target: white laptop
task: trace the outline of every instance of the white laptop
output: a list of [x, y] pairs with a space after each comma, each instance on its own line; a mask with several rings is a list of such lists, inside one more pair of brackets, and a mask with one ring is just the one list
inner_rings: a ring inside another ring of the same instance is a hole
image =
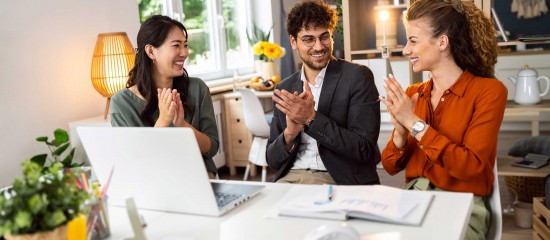
[[259, 193], [265, 187], [261, 185], [210, 182], [207, 173], [193, 130], [189, 128], [146, 128], [78, 127], [77, 131], [83, 146], [99, 182], [104, 186], [113, 167], [114, 171], [107, 193], [110, 204], [124, 206], [127, 198], [133, 197], [138, 208], [163, 211], [212, 216], [219, 216]]

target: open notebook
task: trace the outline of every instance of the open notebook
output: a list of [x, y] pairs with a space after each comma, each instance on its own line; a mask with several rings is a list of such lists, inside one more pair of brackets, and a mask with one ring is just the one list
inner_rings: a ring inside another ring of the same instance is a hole
[[210, 182], [207, 173], [193, 130], [189, 128], [145, 128], [78, 127], [77, 131], [86, 152], [97, 177], [101, 184], [105, 183], [109, 177], [110, 170], [115, 166], [108, 193], [110, 204], [124, 206], [127, 198], [133, 197], [138, 208], [183, 213], [213, 216], [219, 216], [259, 193], [265, 186], [259, 185]]
[[[419, 191], [405, 190], [381, 185], [363, 186], [326, 186], [312, 186], [306, 189], [300, 188], [293, 188], [283, 199], [278, 212], [279, 216], [301, 217], [340, 220], [345, 220], [349, 218], [355, 218], [408, 225], [420, 225], [430, 205], [433, 198], [433, 194], [427, 191]], [[329, 200], [327, 196], [331, 196]]]

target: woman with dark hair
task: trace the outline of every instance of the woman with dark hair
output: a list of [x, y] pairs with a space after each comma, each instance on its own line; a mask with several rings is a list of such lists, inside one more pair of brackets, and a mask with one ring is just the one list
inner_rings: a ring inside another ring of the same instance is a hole
[[184, 67], [184, 62], [188, 56], [189, 52], [187, 40], [187, 32], [183, 24], [166, 16], [155, 15], [151, 17], [142, 24], [137, 37], [138, 45], [134, 67], [130, 72], [126, 88], [116, 93], [111, 99], [110, 112], [112, 127], [188, 127], [193, 129], [207, 169], [211, 178], [215, 176], [217, 170], [212, 159], [219, 147], [218, 135], [212, 102], [209, 89], [201, 79], [189, 77]]
[[391, 74], [384, 84], [388, 96], [379, 98], [387, 107], [395, 127], [391, 138], [382, 153], [382, 163], [387, 172], [393, 175], [405, 169], [406, 189], [439, 190], [474, 193], [474, 205], [465, 239], [484, 239], [488, 230], [490, 215], [485, 203], [486, 197], [491, 196], [494, 177], [493, 170], [496, 158], [497, 139], [505, 108], [507, 96], [507, 90], [501, 82], [495, 79], [494, 72], [498, 49], [495, 31], [492, 23], [471, 1], [449, 0], [417, 0], [409, 7], [404, 18], [407, 36], [407, 44], [402, 53], [409, 57], [414, 72], [430, 71], [431, 75], [429, 81], [412, 85], [404, 91]]

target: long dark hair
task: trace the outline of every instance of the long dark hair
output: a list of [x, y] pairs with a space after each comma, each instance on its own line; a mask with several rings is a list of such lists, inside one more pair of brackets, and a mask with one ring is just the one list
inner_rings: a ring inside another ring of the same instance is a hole
[[[158, 102], [157, 91], [152, 76], [152, 61], [145, 52], [145, 46], [149, 44], [156, 48], [160, 47], [165, 40], [171, 29], [176, 26], [183, 31], [186, 38], [188, 37], [186, 29], [183, 24], [166, 16], [158, 15], [154, 15], [145, 21], [141, 26], [137, 36], [137, 44], [138, 46], [135, 60], [135, 64], [129, 75], [129, 79], [127, 82], [127, 88], [136, 85], [139, 92], [145, 99], [146, 103], [140, 114], [140, 118], [146, 126], [154, 126], [153, 115], [158, 110]], [[173, 84], [172, 88], [177, 90], [180, 95], [186, 115], [192, 114], [193, 110], [189, 101], [189, 77], [187, 71], [183, 68], [183, 74], [173, 78]]]
[[437, 37], [445, 33], [449, 37], [451, 52], [455, 61], [459, 67], [472, 73], [477, 76], [495, 78], [494, 73], [494, 66], [497, 62], [498, 48], [496, 37], [496, 31], [491, 20], [486, 17], [481, 10], [477, 8], [473, 2], [458, 0], [416, 0], [409, 8], [403, 19], [407, 21], [415, 20], [426, 17], [430, 20], [433, 33], [432, 37]]

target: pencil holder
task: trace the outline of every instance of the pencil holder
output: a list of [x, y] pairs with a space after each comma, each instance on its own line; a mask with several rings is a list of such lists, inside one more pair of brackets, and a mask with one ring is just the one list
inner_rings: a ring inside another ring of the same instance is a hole
[[96, 201], [93, 201], [88, 204], [89, 210], [89, 214], [87, 220], [87, 240], [94, 239], [105, 239], [110, 236], [110, 229], [108, 211], [108, 198], [109, 197], [105, 196], [101, 199], [96, 199]]

